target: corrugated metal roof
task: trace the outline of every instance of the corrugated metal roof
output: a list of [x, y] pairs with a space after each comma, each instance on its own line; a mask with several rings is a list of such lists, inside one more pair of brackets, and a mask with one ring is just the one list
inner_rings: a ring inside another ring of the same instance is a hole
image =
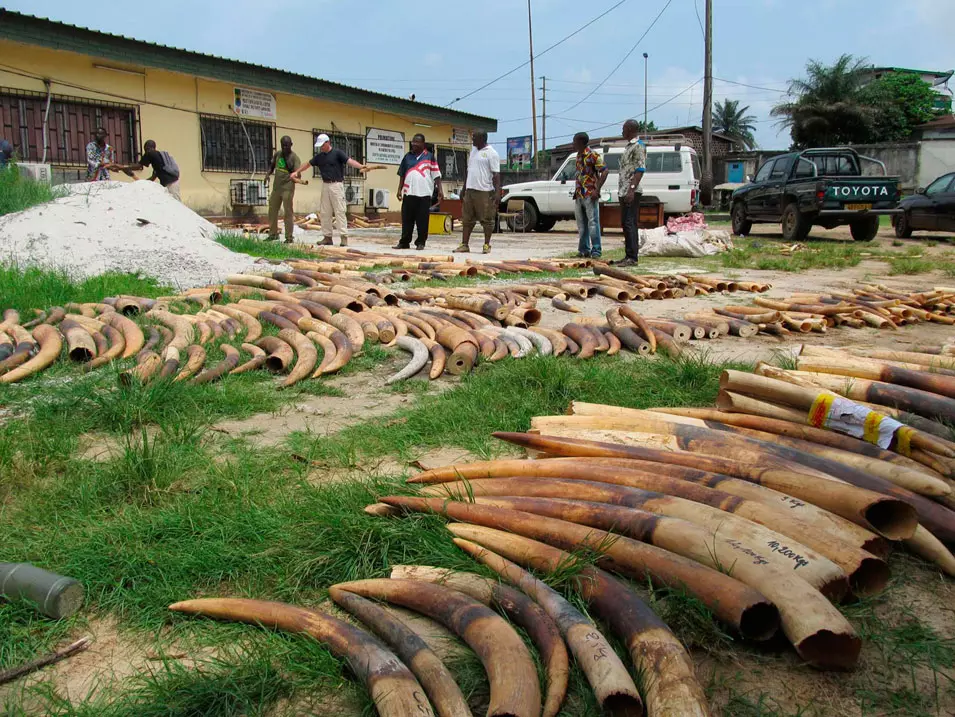
[[[368, 106], [379, 102], [385, 112], [399, 109], [405, 114], [423, 119], [437, 119], [464, 124], [477, 129], [497, 130], [497, 120], [492, 118], [416, 101], [268, 66], [146, 41], [123, 35], [108, 33], [43, 17], [0, 8], [0, 38], [58, 49], [70, 50], [126, 62], [137, 60], [145, 66], [203, 75], [198, 70], [203, 63], [228, 66], [234, 70], [232, 81], [254, 84], [250, 77], [278, 76], [286, 80], [279, 86], [261, 84], [256, 86], [292, 94], [312, 95], [307, 92], [296, 92], [288, 87], [320, 86], [331, 93], [325, 98], [340, 102], [348, 102], [348, 97], [363, 98], [367, 101], [357, 103]], [[109, 51], [111, 45], [134, 45], [138, 51], [135, 57], [119, 57]], [[183, 67], [171, 66], [168, 53], [176, 53], [188, 62], [180, 63]], [[211, 79], [224, 79], [220, 72]], [[151, 55], [156, 62], [148, 62]], [[46, 30], [35, 34], [35, 30]]]

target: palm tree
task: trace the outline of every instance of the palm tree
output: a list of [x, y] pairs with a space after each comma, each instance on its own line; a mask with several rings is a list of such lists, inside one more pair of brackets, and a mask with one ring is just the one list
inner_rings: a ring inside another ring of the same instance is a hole
[[717, 103], [714, 108], [712, 114], [713, 129], [733, 139], [739, 145], [748, 150], [754, 149], [757, 144], [753, 133], [755, 129], [754, 123], [756, 120], [755, 116], [746, 114], [750, 110], [749, 106], [739, 108], [739, 101], [726, 99], [721, 103]]
[[791, 80], [789, 90], [789, 99], [773, 108], [771, 115], [780, 118], [780, 124], [790, 129], [794, 147], [804, 148], [864, 142], [867, 136], [873, 109], [860, 100], [861, 70], [867, 67], [867, 61], [844, 53], [831, 67], [813, 59], [806, 65], [806, 78]]

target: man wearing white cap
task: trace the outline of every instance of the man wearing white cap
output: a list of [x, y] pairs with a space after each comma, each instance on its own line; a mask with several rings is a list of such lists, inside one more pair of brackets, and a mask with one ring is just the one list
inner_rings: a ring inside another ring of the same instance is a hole
[[328, 134], [320, 134], [317, 138], [315, 144], [316, 153], [312, 159], [301, 166], [293, 175], [293, 179], [301, 179], [301, 173], [311, 165], [318, 169], [324, 184], [321, 201], [320, 216], [321, 229], [324, 237], [320, 245], [333, 245], [333, 221], [339, 232], [341, 246], [347, 246], [347, 213], [343, 182], [346, 165], [363, 171], [365, 166], [350, 157], [342, 149], [333, 148]]

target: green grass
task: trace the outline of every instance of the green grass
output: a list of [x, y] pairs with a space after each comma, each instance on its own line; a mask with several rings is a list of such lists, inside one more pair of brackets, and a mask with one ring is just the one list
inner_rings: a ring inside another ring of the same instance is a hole
[[936, 260], [907, 256], [900, 256], [888, 260], [890, 275], [906, 275], [928, 273], [939, 268], [939, 262]]
[[735, 248], [718, 256], [723, 269], [750, 269], [801, 272], [822, 268], [831, 269], [843, 269], [856, 266], [866, 257], [864, 253], [872, 251], [869, 244], [844, 242], [828, 243], [810, 243], [805, 248], [790, 255], [778, 254], [783, 245], [779, 242], [756, 238], [734, 240]]
[[0, 264], [0, 309], [12, 308], [22, 312], [24, 323], [33, 317], [30, 313], [32, 309], [44, 310], [70, 302], [100, 302], [105, 297], [123, 294], [150, 298], [172, 293], [172, 289], [161, 285], [154, 279], [136, 274], [109, 272], [85, 279], [72, 278], [65, 270], [30, 267], [22, 267], [15, 264]]
[[671, 405], [709, 405], [715, 397], [720, 366], [696, 359], [676, 361], [630, 361], [601, 357], [587, 362], [537, 356], [521, 360], [482, 365], [458, 386], [439, 395], [427, 396], [413, 407], [397, 413], [387, 424], [375, 423], [360, 424], [347, 428], [332, 438], [318, 438], [304, 433], [292, 434], [289, 443], [298, 454], [337, 466], [354, 466], [366, 457], [388, 455], [411, 456], [411, 451], [441, 446], [458, 446], [481, 456], [489, 456], [501, 449], [501, 444], [489, 436], [494, 431], [526, 430], [532, 416], [565, 412], [572, 399], [639, 407]]
[[291, 245], [285, 244], [283, 240], [273, 241], [266, 241], [262, 239], [253, 238], [245, 234], [230, 232], [218, 232], [215, 236], [215, 241], [235, 252], [242, 253], [252, 256], [275, 259], [307, 259], [315, 261], [321, 259], [316, 253]]
[[63, 193], [47, 183], [38, 182], [22, 177], [14, 165], [9, 165], [4, 169], [0, 169], [0, 216], [25, 210], [31, 207], [51, 201], [63, 195]]

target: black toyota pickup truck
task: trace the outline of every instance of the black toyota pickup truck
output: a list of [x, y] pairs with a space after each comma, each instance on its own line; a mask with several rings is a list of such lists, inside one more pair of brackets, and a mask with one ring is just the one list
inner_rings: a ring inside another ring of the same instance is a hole
[[[871, 241], [879, 230], [879, 216], [900, 214], [897, 208], [900, 197], [899, 178], [885, 176], [885, 166], [879, 161], [861, 156], [850, 148], [819, 148], [773, 157], [762, 165], [751, 182], [735, 191], [732, 196], [732, 224], [734, 233], [743, 237], [749, 233], [754, 223], [781, 223], [783, 237], [788, 241], [799, 241], [807, 237], [812, 226], [820, 226], [829, 229], [842, 225], [849, 225], [853, 239], [860, 241]], [[863, 170], [865, 163], [882, 170], [880, 176], [865, 176]]]

